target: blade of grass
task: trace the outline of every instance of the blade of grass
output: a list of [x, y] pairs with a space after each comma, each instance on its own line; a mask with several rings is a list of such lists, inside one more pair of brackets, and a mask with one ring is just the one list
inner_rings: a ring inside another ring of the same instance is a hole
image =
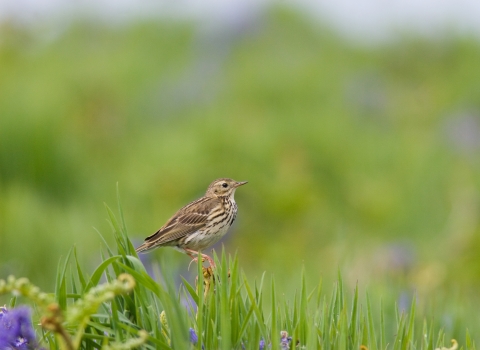
[[275, 287], [275, 280], [273, 276], [272, 275], [271, 284], [271, 327], [272, 345], [272, 349], [275, 350], [279, 349], [279, 344], [278, 342], [274, 340], [278, 335], [279, 333], [277, 321], [277, 305]]
[[68, 263], [72, 252], [71, 248], [68, 253], [62, 268], [60, 268], [61, 261], [59, 261], [57, 272], [57, 276], [55, 286], [55, 294], [59, 305], [62, 310], [66, 310], [67, 304], [67, 300], [66, 277], [66, 272], [68, 267]]

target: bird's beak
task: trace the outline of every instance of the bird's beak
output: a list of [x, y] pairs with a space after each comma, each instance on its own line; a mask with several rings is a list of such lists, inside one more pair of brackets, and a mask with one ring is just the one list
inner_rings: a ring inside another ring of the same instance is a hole
[[242, 181], [244, 182], [236, 182], [235, 187], [238, 187], [244, 185], [248, 183], [247, 181]]

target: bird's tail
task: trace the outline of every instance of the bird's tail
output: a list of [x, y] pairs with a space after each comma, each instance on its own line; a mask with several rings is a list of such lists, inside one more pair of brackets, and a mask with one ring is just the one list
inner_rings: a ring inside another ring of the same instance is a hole
[[139, 253], [144, 253], [152, 249], [153, 247], [153, 246], [152, 242], [144, 242], [143, 244], [136, 248], [136, 252]]

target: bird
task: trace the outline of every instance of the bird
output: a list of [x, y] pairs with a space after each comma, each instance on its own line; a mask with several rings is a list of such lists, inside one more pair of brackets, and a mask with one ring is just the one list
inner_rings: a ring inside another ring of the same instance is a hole
[[147, 237], [142, 245], [135, 249], [137, 253], [143, 253], [159, 247], [173, 247], [187, 254], [192, 258], [192, 262], [197, 260], [199, 252], [202, 257], [202, 261], [207, 260], [211, 267], [215, 269], [215, 263], [211, 257], [201, 252], [221, 239], [227, 232], [236, 218], [237, 214], [237, 205], [234, 198], [235, 191], [240, 186], [245, 185], [248, 181], [241, 181], [239, 182], [229, 178], [221, 178], [212, 182], [208, 187], [204, 196], [186, 205], [179, 210], [158, 230], [153, 234]]

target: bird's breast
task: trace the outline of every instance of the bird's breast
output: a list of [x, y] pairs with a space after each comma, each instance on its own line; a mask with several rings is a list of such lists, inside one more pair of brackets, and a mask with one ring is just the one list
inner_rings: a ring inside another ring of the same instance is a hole
[[210, 214], [205, 227], [185, 237], [184, 243], [187, 249], [200, 250], [205, 249], [219, 241], [226, 233], [235, 220], [237, 212], [237, 206], [234, 200], [226, 202], [221, 210], [215, 210]]

